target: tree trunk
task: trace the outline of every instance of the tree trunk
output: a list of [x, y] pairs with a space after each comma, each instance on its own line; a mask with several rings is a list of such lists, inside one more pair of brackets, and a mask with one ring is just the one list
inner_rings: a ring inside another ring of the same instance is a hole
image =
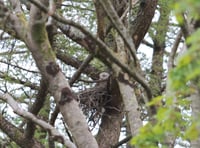
[[116, 80], [112, 80], [111, 87], [111, 101], [107, 103], [105, 107], [105, 111], [101, 120], [100, 128], [98, 134], [96, 138], [100, 148], [107, 148], [111, 147], [117, 143], [118, 142], [121, 129], [122, 119], [124, 116], [122, 99], [120, 93], [119, 89], [116, 83]]
[[118, 82], [118, 83], [122, 97], [125, 108], [126, 115], [128, 119], [128, 123], [130, 127], [131, 134], [132, 136], [136, 136], [138, 134], [140, 126], [141, 128], [142, 126], [142, 122], [140, 118], [140, 114], [137, 100], [135, 95], [134, 90], [131, 86], [123, 83], [119, 81]]
[[55, 58], [55, 54], [52, 49], [49, 42], [45, 26], [46, 15], [42, 13], [40, 9], [33, 5], [31, 5], [30, 16], [29, 27], [29, 31], [25, 40], [27, 46], [31, 52], [34, 59], [38, 68], [43, 76], [45, 77], [49, 84], [49, 90], [59, 107], [62, 115], [69, 128], [69, 129], [73, 136], [77, 147], [82, 148], [88, 148], [90, 147], [95, 148], [99, 147], [93, 135], [89, 132], [85, 117], [82, 112], [77, 101], [76, 102], [76, 97], [72, 91], [65, 77], [60, 68], [56, 63]]
[[[192, 115], [194, 122], [198, 120], [199, 120], [200, 110], [200, 94], [199, 89], [197, 92], [190, 97], [191, 101]], [[200, 134], [197, 139], [191, 141], [191, 147], [194, 148], [199, 148], [200, 144]], [[200, 133], [200, 126], [197, 127], [197, 128]]]

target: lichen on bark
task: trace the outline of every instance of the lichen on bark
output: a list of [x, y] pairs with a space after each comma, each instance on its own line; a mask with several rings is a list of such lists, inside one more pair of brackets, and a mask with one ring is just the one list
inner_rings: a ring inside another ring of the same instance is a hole
[[37, 47], [42, 53], [43, 57], [45, 61], [49, 61], [50, 58], [53, 62], [56, 58], [54, 51], [53, 51], [48, 39], [48, 35], [47, 33], [45, 24], [43, 20], [39, 20], [33, 24], [31, 28], [31, 31], [32, 39], [38, 47]]
[[43, 23], [37, 22], [39, 23], [35, 23], [32, 27], [32, 36], [35, 42], [40, 43], [46, 42], [45, 41], [47, 38], [47, 33], [45, 29], [46, 29], [45, 26], [45, 24]]

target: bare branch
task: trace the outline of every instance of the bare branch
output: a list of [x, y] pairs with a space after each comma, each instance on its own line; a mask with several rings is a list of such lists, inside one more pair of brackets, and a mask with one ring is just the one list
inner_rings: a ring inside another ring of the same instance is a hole
[[66, 139], [52, 126], [44, 121], [40, 119], [39, 119], [31, 113], [24, 110], [23, 110], [13, 98], [12, 96], [7, 93], [4, 94], [0, 93], [0, 99], [5, 101], [11, 106], [15, 113], [23, 117], [32, 121], [43, 128], [47, 131], [49, 131], [49, 132], [54, 138], [56, 140], [61, 143], [62, 143], [66, 146], [70, 148], [76, 148], [76, 147], [73, 143]]
[[[3, 56], [13, 54], [23, 54], [28, 52], [25, 50], [23, 51], [12, 51], [12, 53], [9, 51], [4, 52], [0, 52], [0, 56]], [[2, 39], [1, 38], [1, 40], [2, 40]]]
[[144, 40], [146, 39], [142, 40], [142, 43], [151, 48], [154, 48], [154, 45], [146, 40]]
[[181, 29], [178, 33], [178, 34], [175, 40], [172, 48], [170, 54], [168, 62], [168, 71], [174, 67], [174, 61], [177, 50], [182, 37], [182, 32]]
[[[68, 65], [70, 65], [76, 68], [77, 69], [79, 68], [83, 61], [78, 60], [78, 59], [71, 56], [70, 55], [59, 50], [57, 50], [56, 54], [57, 58], [61, 60], [63, 62]], [[98, 69], [91, 65], [89, 65], [84, 69], [83, 73], [87, 74], [87, 75], [93, 79], [96, 79], [94, 80], [98, 79], [98, 74], [100, 71]]]
[[17, 65], [11, 64], [11, 63], [6, 61], [0, 60], [0, 63], [3, 63], [13, 67], [13, 68], [17, 68], [24, 71], [36, 74], [40, 74], [39, 73], [38, 71], [29, 70], [24, 68]]
[[[33, 147], [40, 148], [44, 148], [44, 147], [41, 143], [34, 139], [28, 139], [24, 138], [23, 133], [20, 129], [16, 127], [5, 119], [2, 115], [1, 113], [0, 116], [0, 127], [3, 132], [7, 134], [10, 139], [11, 139], [22, 148]], [[0, 95], [0, 100], [1, 98], [1, 93]], [[17, 137], [16, 135], [17, 132]]]
[[39, 88], [36, 83], [33, 83], [27, 80], [25, 81], [18, 79], [8, 75], [7, 73], [0, 72], [0, 78], [10, 80], [11, 82], [15, 82], [15, 83], [23, 85], [27, 87], [30, 87], [31, 89], [38, 90]]
[[51, 117], [49, 122], [53, 127], [55, 123], [55, 119], [56, 120], [58, 115], [60, 111], [58, 106], [56, 105], [55, 109], [54, 110], [51, 114]]
[[[40, 88], [37, 94], [36, 99], [32, 106], [29, 108], [29, 112], [33, 114], [33, 115], [37, 115], [43, 106], [47, 95], [48, 93], [48, 84], [42, 76], [42, 78], [40, 84]], [[27, 121], [27, 125], [24, 133], [26, 138], [30, 139], [34, 136], [35, 126], [35, 124], [31, 121]]]
[[63, 33], [71, 39], [87, 49], [88, 49], [89, 46], [88, 46], [86, 41], [83, 39], [85, 39], [85, 35], [81, 32], [80, 31], [80, 30], [72, 26], [64, 24], [58, 23], [60, 22], [55, 22], [58, 28], [59, 27]]
[[186, 14], [182, 13], [182, 16], [181, 14], [184, 23], [181, 23], [180, 25], [183, 35], [185, 39], [191, 35], [192, 31], [191, 32], [192, 28], [191, 30], [192, 26], [190, 23], [188, 23], [186, 16]]
[[130, 135], [126, 137], [113, 146], [112, 148], [117, 148], [123, 144], [126, 143], [131, 140], [132, 136]]
[[94, 56], [95, 55], [92, 54], [88, 55], [88, 56], [85, 60], [80, 66], [76, 72], [75, 72], [73, 76], [70, 80], [69, 82], [70, 86], [78, 79], [83, 71], [87, 66], [93, 58]]

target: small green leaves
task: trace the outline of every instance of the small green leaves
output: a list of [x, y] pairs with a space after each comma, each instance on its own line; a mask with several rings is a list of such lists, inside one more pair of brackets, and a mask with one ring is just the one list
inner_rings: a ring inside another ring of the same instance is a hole
[[200, 74], [200, 68], [199, 70], [200, 64], [200, 48], [199, 50], [200, 45], [200, 41], [199, 37], [200, 33], [200, 30], [197, 30], [194, 34], [187, 39], [187, 43], [190, 48], [188, 50], [183, 56], [179, 59], [177, 67], [170, 72], [170, 81], [171, 87], [175, 90], [179, 90], [184, 91], [189, 88], [188, 86], [190, 82], [191, 81], [195, 80]]
[[173, 6], [176, 16], [176, 17], [179, 23], [182, 24], [183, 22], [183, 13], [187, 11], [187, 14], [191, 16], [190, 17], [194, 19], [198, 19], [199, 18], [200, 2], [199, 0], [177, 0], [174, 4], [173, 2]]
[[148, 106], [155, 105], [160, 105], [162, 102], [163, 96], [159, 96], [153, 99], [152, 100], [152, 101], [148, 103]]
[[193, 122], [191, 126], [188, 128], [187, 129], [184, 136], [185, 139], [196, 139], [199, 135], [199, 131], [197, 127], [197, 123]]

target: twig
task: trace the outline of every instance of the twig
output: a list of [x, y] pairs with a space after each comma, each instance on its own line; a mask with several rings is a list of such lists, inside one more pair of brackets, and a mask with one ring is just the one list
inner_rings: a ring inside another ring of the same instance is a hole
[[80, 66], [77, 71], [76, 71], [72, 77], [69, 81], [70, 86], [74, 85], [73, 84], [74, 82], [75, 84], [75, 82], [80, 76], [83, 71], [87, 66], [93, 58], [95, 56], [93, 54], [89, 54], [87, 58], [85, 60]]
[[0, 78], [5, 79], [8, 81], [14, 82], [18, 84], [24, 85], [24, 86], [32, 88], [30, 89], [39, 90], [39, 85], [38, 87], [36, 83], [33, 83], [27, 80], [25, 81], [18, 79], [8, 75], [6, 72], [0, 72]]
[[[77, 69], [78, 69], [83, 61], [78, 60], [77, 58], [73, 57], [66, 53], [62, 52], [59, 50], [58, 49], [56, 55], [58, 59], [59, 59], [66, 64], [70, 65], [76, 68]], [[95, 67], [91, 65], [89, 65], [84, 69], [84, 73], [88, 75], [94, 80], [95, 80], [99, 77], [98, 76], [97, 74], [101, 72]], [[81, 46], [83, 45], [78, 42], [76, 43], [80, 44]], [[69, 79], [71, 78], [66, 78]], [[73, 35], [75, 35], [74, 33]]]
[[72, 136], [69, 131], [67, 127], [66, 126], [64, 119], [62, 118], [61, 120], [64, 126], [66, 132], [68, 136], [70, 141], [73, 142], [73, 140]]
[[[13, 54], [23, 54], [28, 52], [26, 51], [15, 51], [9, 52], [11, 51], [6, 51], [4, 52], [0, 52], [0, 56], [3, 56]], [[0, 38], [2, 41], [3, 39]]]
[[2, 63], [12, 66], [13, 68], [17, 68], [21, 70], [33, 73], [38, 74], [40, 73], [37, 71], [29, 70], [24, 68], [17, 65], [11, 64], [11, 63], [6, 61], [0, 60], [0, 63]]
[[117, 148], [123, 144], [128, 142], [132, 137], [130, 134], [129, 136], [128, 136], [120, 141], [116, 144], [113, 146], [111, 147], [113, 148]]
[[149, 47], [154, 48], [154, 45], [146, 40], [144, 39], [143, 38], [142, 43]]

